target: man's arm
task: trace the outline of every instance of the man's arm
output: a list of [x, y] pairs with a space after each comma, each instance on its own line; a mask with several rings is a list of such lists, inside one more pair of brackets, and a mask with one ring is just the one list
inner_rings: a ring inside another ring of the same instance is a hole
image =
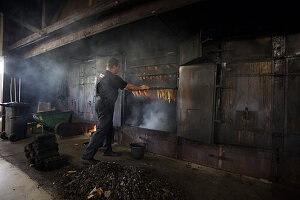
[[145, 85], [139, 86], [138, 86], [128, 83], [125, 88], [127, 89], [134, 90], [145, 90], [150, 89], [150, 87]]

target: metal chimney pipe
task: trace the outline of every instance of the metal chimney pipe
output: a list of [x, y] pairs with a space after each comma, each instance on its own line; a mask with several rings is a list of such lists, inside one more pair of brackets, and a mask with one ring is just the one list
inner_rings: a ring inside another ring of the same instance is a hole
[[16, 86], [16, 78], [14, 76], [14, 87], [15, 97], [14, 102], [18, 101], [17, 100]]
[[19, 77], [19, 103], [21, 99], [21, 97], [20, 99], [21, 95], [21, 79]]
[[10, 90], [10, 102], [12, 102], [12, 77], [11, 77]]

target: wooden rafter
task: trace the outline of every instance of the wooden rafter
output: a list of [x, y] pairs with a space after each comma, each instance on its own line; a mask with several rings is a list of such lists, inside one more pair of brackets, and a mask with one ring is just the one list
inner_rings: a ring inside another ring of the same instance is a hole
[[47, 1], [43, 0], [42, 7], [42, 14], [41, 27], [42, 29], [46, 27], [46, 2]]
[[161, 0], [159, 1], [152, 1], [139, 5], [130, 8], [120, 12], [113, 14], [107, 16], [94, 25], [82, 29], [75, 32], [70, 32], [63, 35], [47, 41], [42, 42], [26, 51], [24, 57], [27, 58], [32, 57], [51, 50], [65, 45], [87, 37], [114, 28], [139, 20], [165, 12], [171, 10], [185, 6], [202, 0]]
[[[113, 8], [129, 2], [131, 0], [120, 0], [116, 1], [114, 0], [110, 0], [109, 2], [103, 5], [97, 5], [93, 7], [90, 7], [82, 11], [82, 12], [71, 15], [53, 24], [42, 29], [43, 34], [48, 34], [58, 30], [72, 24], [77, 22], [85, 18], [104, 12]], [[8, 50], [12, 50], [24, 46], [37, 40], [41, 39], [41, 35], [36, 33], [35, 33], [25, 38], [20, 40], [13, 44], [8, 47]]]
[[12, 16], [10, 16], [10, 20], [11, 19], [20, 25], [26, 28], [34, 33], [38, 33], [39, 36], [41, 31], [41, 30], [27, 23]]

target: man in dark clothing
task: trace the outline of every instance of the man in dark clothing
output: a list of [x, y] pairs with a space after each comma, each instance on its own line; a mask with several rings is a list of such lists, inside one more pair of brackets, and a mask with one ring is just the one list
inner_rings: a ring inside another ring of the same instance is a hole
[[99, 80], [96, 86], [96, 102], [95, 107], [99, 122], [96, 132], [92, 136], [90, 140], [89, 144], [81, 159], [82, 163], [87, 164], [95, 164], [98, 162], [94, 158], [94, 156], [100, 147], [103, 143], [104, 149], [103, 156], [117, 156], [118, 154], [112, 151], [111, 145], [113, 134], [113, 122], [114, 106], [118, 96], [118, 89], [124, 90], [124, 88], [134, 90], [142, 90], [149, 89], [149, 87], [145, 85], [140, 86], [136, 86], [132, 84], [125, 82], [123, 79], [116, 75], [119, 70], [119, 62], [116, 58], [111, 58], [107, 64], [106, 71], [99, 75]]

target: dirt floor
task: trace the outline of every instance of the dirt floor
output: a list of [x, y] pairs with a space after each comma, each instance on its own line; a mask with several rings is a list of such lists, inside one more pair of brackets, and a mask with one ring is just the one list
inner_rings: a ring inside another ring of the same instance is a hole
[[[209, 200], [218, 199], [228, 199], [232, 200], [237, 199], [270, 199], [274, 200], [281, 199], [294, 199], [300, 195], [300, 189], [274, 183], [264, 180], [256, 179], [211, 168], [183, 161], [172, 159], [147, 152], [142, 160], [134, 160], [131, 156], [129, 147], [113, 144], [114, 151], [121, 152], [121, 157], [103, 157], [100, 151], [96, 154], [95, 158], [104, 161], [118, 162], [124, 165], [147, 168], [155, 170], [159, 173], [165, 175], [171, 182], [184, 191], [187, 198], [196, 200], [201, 199]], [[16, 142], [12, 142], [5, 140], [0, 141], [0, 156], [7, 161], [18, 167], [41, 186], [45, 190], [52, 194], [55, 199], [60, 199], [57, 187], [63, 187], [58, 184], [61, 179], [62, 169], [45, 172], [38, 171], [31, 167], [27, 161], [24, 154], [24, 146], [32, 141], [33, 137], [30, 137]], [[80, 163], [80, 158], [86, 146], [84, 143], [89, 141], [89, 137], [85, 135], [80, 135], [64, 138], [56, 137], [59, 144], [59, 151], [61, 155], [66, 155], [69, 161], [68, 169], [77, 168], [88, 168]]]

